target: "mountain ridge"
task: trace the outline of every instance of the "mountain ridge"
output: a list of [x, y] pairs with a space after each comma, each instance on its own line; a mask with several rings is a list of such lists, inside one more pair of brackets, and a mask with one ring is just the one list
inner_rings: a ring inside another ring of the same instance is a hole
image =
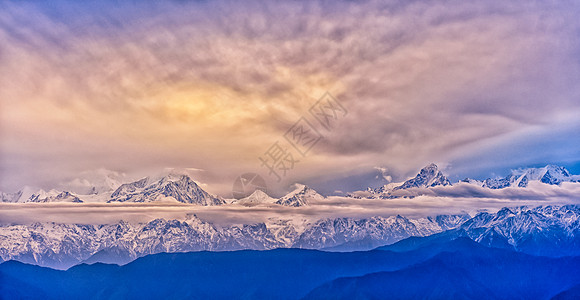
[[480, 213], [471, 218], [466, 215], [443, 215], [413, 219], [398, 215], [389, 217], [372, 217], [360, 219], [346, 218], [325, 218], [309, 223], [303, 228], [298, 227], [292, 222], [276, 219], [261, 223], [217, 226], [192, 215], [183, 220], [156, 219], [150, 222], [133, 224], [122, 221], [116, 224], [104, 225], [93, 225], [46, 223], [35, 223], [28, 225], [0, 225], [0, 250], [0, 256], [3, 261], [14, 259], [35, 264], [64, 268], [86, 260], [100, 251], [105, 251], [101, 255], [106, 257], [107, 251], [128, 253], [131, 259], [154, 253], [210, 250], [215, 251], [249, 249], [264, 250], [278, 248], [328, 249], [332, 251], [361, 251], [388, 244], [401, 248], [400, 244], [392, 244], [413, 237], [423, 237], [427, 240], [446, 240], [459, 237], [467, 237], [485, 246], [509, 249], [531, 254], [553, 256], [580, 255], [580, 204], [559, 206], [515, 207], [502, 209], [495, 213]]
[[489, 248], [468, 239], [459, 238], [446, 242], [435, 248], [428, 246], [404, 252], [374, 250], [362, 252], [339, 253], [300, 249], [277, 249], [265, 251], [248, 250], [225, 252], [162, 253], [145, 256], [123, 266], [98, 263], [77, 265], [65, 271], [55, 270], [11, 261], [0, 264], [0, 275], [4, 280], [0, 290], [0, 296], [10, 298], [37, 298], [40, 294], [46, 299], [78, 298], [82, 295], [95, 295], [100, 298], [179, 298], [192, 296], [216, 299], [258, 298], [265, 299], [336, 298], [340, 299], [363, 298], [384, 298], [386, 294], [393, 298], [437, 298], [446, 299], [455, 297], [512, 299], [520, 297], [527, 298], [548, 298], [574, 288], [580, 281], [580, 257], [567, 257], [557, 258], [533, 256], [508, 250]]
[[[54, 189], [48, 192], [41, 190], [34, 192], [27, 188], [14, 193], [6, 193], [0, 192], [0, 201], [7, 203], [42, 202], [73, 202], [77, 203], [88, 202], [152, 202], [171, 198], [178, 202], [200, 205], [223, 205], [229, 203], [222, 198], [208, 193], [186, 174], [171, 173], [155, 179], [145, 177], [135, 181], [124, 183], [118, 183], [117, 187], [108, 191], [101, 190], [97, 193], [88, 195], [80, 194], [65, 190], [58, 190]], [[527, 188], [530, 182], [538, 182], [550, 185], [559, 185], [564, 182], [580, 183], [580, 175], [573, 175], [564, 167], [553, 165], [548, 165], [540, 168], [523, 168], [514, 170], [507, 177], [489, 178], [482, 181], [466, 178], [455, 183], [465, 183], [493, 190], [509, 187], [522, 188]], [[416, 176], [401, 183], [392, 183], [378, 188], [348, 193], [347, 197], [359, 199], [364, 198], [381, 198], [385, 199], [407, 197], [405, 190], [443, 188], [455, 186], [451, 182], [435, 164], [431, 163], [420, 170]], [[274, 204], [293, 207], [307, 206], [311, 202], [321, 201], [326, 198], [315, 190], [303, 184], [293, 184], [293, 190], [281, 197], [275, 198], [265, 194], [251, 200], [247, 199], [242, 202], [232, 199], [230, 203], [242, 203], [247, 202], [247, 205], [257, 205], [263, 200], [269, 203], [271, 199], [275, 199]], [[70, 196], [55, 197], [63, 192]], [[108, 185], [114, 184], [110, 181]]]

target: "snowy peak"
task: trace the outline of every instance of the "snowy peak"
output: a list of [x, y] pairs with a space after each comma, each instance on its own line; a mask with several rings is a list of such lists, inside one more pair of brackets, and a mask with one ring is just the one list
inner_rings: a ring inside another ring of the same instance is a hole
[[463, 183], [467, 183], [469, 184], [482, 186], [483, 184], [483, 182], [482, 181], [470, 178], [465, 178], [461, 180], [458, 182]]
[[580, 182], [580, 176], [576, 175], [571, 175], [569, 171], [564, 167], [553, 165], [548, 165], [541, 168], [528, 168], [515, 170], [511, 172], [511, 174], [503, 178], [488, 178], [483, 183], [483, 187], [494, 189], [499, 189], [509, 187], [527, 187], [530, 181], [538, 181], [547, 184], [554, 185], [558, 185], [563, 182]]
[[110, 202], [149, 202], [165, 200], [169, 198], [179, 202], [208, 206], [215, 205], [221, 205], [225, 203], [223, 200], [213, 196], [202, 189], [187, 175], [179, 175], [171, 174], [145, 187], [149, 179], [145, 178], [140, 180], [120, 187], [112, 194]]
[[64, 202], [80, 203], [84, 202], [77, 197], [69, 192], [65, 191], [59, 193], [53, 190], [52, 191], [46, 192], [42, 191], [36, 194], [33, 194], [26, 202], [42, 203], [59, 202]]
[[442, 230], [447, 230], [459, 227], [462, 224], [472, 218], [469, 215], [465, 213], [464, 214], [446, 215], [439, 215], [434, 218], [434, 219], [430, 217], [427, 219], [429, 219], [435, 222], [440, 226]]
[[571, 177], [571, 176], [567, 169], [563, 167], [559, 166], [549, 165], [544, 168], [545, 172], [543, 176], [541, 177], [540, 181], [543, 183], [555, 185], [553, 184], [560, 184], [561, 182], [570, 181]]
[[511, 186], [518, 186], [523, 187], [527, 186], [528, 180], [527, 176], [523, 176], [522, 175], [521, 180], [517, 181], [518, 177], [517, 177], [513, 175], [510, 175], [504, 178], [489, 178], [485, 180], [484, 181], [482, 186], [486, 188], [494, 189], [498, 189], [505, 188]]
[[314, 190], [305, 185], [299, 184], [294, 184], [294, 190], [281, 198], [275, 203], [280, 205], [297, 207], [309, 205], [310, 202], [315, 201], [323, 200], [325, 198]]
[[275, 203], [278, 199], [273, 198], [268, 195], [264, 191], [257, 189], [250, 195], [248, 197], [237, 200], [231, 203], [233, 203], [246, 206], [252, 206], [262, 204], [271, 204]]
[[111, 195], [111, 198], [116, 198], [125, 197], [141, 189], [145, 188], [146, 185], [149, 179], [148, 177], [139, 180], [131, 183], [127, 183], [123, 184], [116, 189]]
[[450, 181], [446, 178], [440, 170], [439, 172], [437, 165], [432, 163], [422, 169], [417, 176], [404, 182], [401, 186], [396, 187], [394, 190], [411, 188], [418, 187], [425, 187], [446, 186], [451, 185]]
[[480, 213], [460, 226], [467, 233], [471, 239], [487, 246], [513, 248], [520, 251], [536, 255], [577, 255], [580, 227], [580, 206], [576, 205], [550, 206], [503, 208], [494, 214], [486, 213]]

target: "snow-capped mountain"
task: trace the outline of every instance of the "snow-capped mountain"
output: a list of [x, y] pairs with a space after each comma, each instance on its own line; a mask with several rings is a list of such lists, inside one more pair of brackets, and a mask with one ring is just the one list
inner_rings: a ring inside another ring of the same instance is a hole
[[274, 204], [278, 199], [270, 197], [270, 196], [263, 191], [258, 189], [252, 193], [252, 194], [245, 198], [239, 199], [240, 200], [237, 199], [232, 202], [233, 203], [240, 205], [249, 206], [253, 206], [261, 204]]
[[438, 168], [437, 165], [432, 163], [420, 170], [419, 174], [413, 178], [406, 181], [401, 185], [394, 188], [394, 190], [411, 188], [418, 187], [425, 187], [446, 186], [451, 185], [450, 181], [447, 178]]
[[316, 202], [324, 199], [324, 197], [314, 190], [305, 185], [299, 184], [294, 184], [294, 190], [286, 195], [282, 197], [277, 201], [275, 203], [280, 205], [298, 207], [308, 205], [312, 201]]
[[52, 190], [48, 191], [40, 190], [35, 192], [31, 192], [30, 188], [26, 188], [22, 190], [15, 193], [11, 193], [9, 194], [0, 192], [0, 196], [1, 202], [18, 203], [27, 203], [31, 202], [36, 203], [61, 202], [81, 203], [83, 202], [78, 196], [71, 193], [67, 191], [62, 191]]
[[580, 205], [570, 205], [556, 206], [546, 205], [548, 206], [503, 208], [495, 213], [482, 212], [453, 229], [422, 238], [411, 238], [380, 248], [385, 250], [400, 251], [406, 251], [432, 245], [444, 243], [462, 237], [467, 238], [488, 247], [508, 249], [534, 255], [555, 257], [566, 256], [580, 256]]
[[[41, 189], [36, 189], [29, 186], [25, 186], [24, 188], [17, 192], [13, 193], [0, 193], [0, 197], [2, 194], [2, 202], [21, 203], [28, 202], [29, 199], [35, 195], [44, 194], [48, 193], [47, 192]], [[55, 195], [59, 193], [55, 190], [53, 190], [52, 194]]]
[[172, 199], [179, 202], [202, 205], [220, 205], [225, 204], [225, 201], [217, 197], [211, 195], [202, 189], [187, 175], [180, 175], [170, 174], [147, 186], [148, 179], [145, 178], [133, 183], [120, 186], [111, 196], [111, 199], [107, 202], [148, 202]]
[[543, 206], [532, 208], [526, 207], [504, 208], [494, 214], [488, 213], [480, 213], [460, 226], [458, 230], [465, 231], [469, 237], [478, 242], [488, 246], [513, 248], [526, 253], [544, 255], [577, 255], [580, 251], [580, 205], [566, 205], [564, 206]]
[[130, 195], [138, 192], [145, 188], [150, 178], [146, 177], [134, 182], [122, 184], [111, 194], [111, 198], [114, 199], [126, 197]]
[[569, 171], [564, 167], [553, 165], [548, 165], [541, 168], [530, 168], [520, 169], [512, 171], [510, 175], [502, 178], [489, 178], [484, 181], [482, 186], [488, 188], [495, 189], [499, 189], [507, 187], [527, 187], [530, 181], [538, 181], [546, 184], [557, 185], [563, 182], [580, 182], [580, 176], [576, 175], [571, 175]]
[[27, 201], [28, 202], [42, 203], [55, 202], [62, 202], [81, 203], [83, 202], [80, 198], [66, 191], [60, 192], [52, 191], [47, 193], [40, 193], [32, 195]]
[[374, 217], [359, 220], [348, 218], [324, 219], [320, 220], [306, 230], [299, 237], [295, 243], [294, 247], [315, 249], [340, 247], [336, 250], [371, 249], [378, 246], [395, 242], [411, 236], [426, 236], [459, 226], [462, 223], [454, 221], [459, 219], [464, 220], [470, 219], [468, 215], [438, 216], [434, 218], [427, 218], [411, 219], [398, 215], [390, 217]]
[[439, 232], [451, 226], [446, 221], [455, 217], [410, 219], [405, 217], [376, 217], [365, 219], [340, 218], [336, 219], [326, 219], [300, 225], [295, 220], [269, 219], [267, 223], [219, 226], [203, 221], [194, 215], [190, 215], [184, 220], [171, 220], [157, 219], [147, 223], [132, 224], [122, 221], [115, 224], [91, 225], [48, 223], [36, 223], [29, 225], [8, 225], [0, 226], [0, 258], [5, 261], [13, 259], [29, 263], [58, 268], [66, 268], [83, 261], [125, 262], [144, 255], [162, 252], [178, 252], [208, 250], [212, 251], [250, 249], [258, 250], [293, 247], [319, 249], [339, 246], [343, 249], [367, 249], [393, 242], [411, 236], [423, 236]]
[[483, 185], [483, 181], [478, 180], [470, 178], [465, 178], [461, 180], [460, 179], [459, 183], [466, 183], [474, 185], [481, 186]]
[[218, 226], [201, 220], [194, 215], [190, 215], [184, 220], [171, 220], [157, 219], [147, 223], [134, 224], [121, 221], [115, 224], [99, 225], [36, 223], [29, 225], [0, 225], [0, 258], [5, 261], [13, 259], [30, 263], [59, 268], [66, 268], [82, 261], [99, 261], [99, 256], [106, 261], [115, 260], [115, 252], [121, 255], [120, 260], [129, 260], [152, 253], [209, 250], [269, 249], [287, 247], [341, 251], [364, 250], [391, 243], [413, 236], [421, 237], [441, 234], [452, 237], [465, 236], [487, 246], [508, 248], [532, 254], [549, 255], [571, 255], [580, 253], [580, 205], [505, 208], [495, 213], [480, 213], [471, 219], [468, 215], [445, 215], [415, 219], [402, 216], [382, 217], [372, 217], [364, 219], [340, 218], [322, 219], [299, 226], [291, 220], [271, 219], [264, 223], [224, 226]]
[[[451, 183], [445, 175], [438, 169], [437, 165], [431, 163], [420, 170], [416, 176], [402, 183], [390, 183], [375, 189], [370, 188], [366, 191], [369, 197], [391, 198], [396, 196], [391, 193], [398, 190], [404, 190], [412, 188], [427, 188], [439, 186], [450, 186]], [[363, 195], [366, 193], [358, 192], [350, 195], [358, 199], [357, 195]]]
[[465, 213], [464, 214], [444, 215], [439, 215], [435, 217], [427, 217], [427, 220], [434, 222], [438, 225], [439, 225], [442, 231], [444, 231], [459, 227], [461, 225], [468, 220], [471, 219], [471, 216]]
[[[90, 194], [79, 194], [72, 190], [62, 189], [51, 190], [47, 192], [27, 187], [17, 193], [0, 193], [0, 201], [17, 203], [30, 202], [54, 202], [58, 201], [77, 202], [134, 202], [173, 201], [201, 205], [217, 205], [228, 204], [224, 200], [208, 193], [201, 188], [186, 174], [170, 173], [164, 176], [152, 178], [146, 177], [133, 182], [123, 183], [113, 180], [116, 172], [104, 177], [110, 179], [103, 182], [103, 188]], [[499, 189], [507, 187], [513, 187], [526, 188], [530, 182], [536, 182], [553, 185], [558, 185], [563, 182], [580, 182], [580, 175], [572, 175], [566, 168], [553, 165], [548, 165], [541, 168], [528, 168], [515, 170], [509, 175], [503, 178], [489, 178], [483, 181], [466, 178], [460, 181], [461, 184], [469, 184], [491, 189]], [[348, 193], [347, 197], [359, 199], [366, 198], [379, 198], [386, 199], [416, 196], [421, 193], [412, 188], [427, 189], [452, 186], [450, 182], [434, 163], [422, 168], [415, 177], [401, 183], [391, 183], [375, 189], [369, 188], [367, 190]], [[233, 204], [250, 206], [255, 205], [272, 203], [285, 206], [299, 207], [325, 199], [317, 191], [302, 184], [294, 184], [294, 190], [279, 199], [275, 199], [261, 191], [243, 199], [230, 201]], [[115, 189], [103, 191], [115, 185]]]

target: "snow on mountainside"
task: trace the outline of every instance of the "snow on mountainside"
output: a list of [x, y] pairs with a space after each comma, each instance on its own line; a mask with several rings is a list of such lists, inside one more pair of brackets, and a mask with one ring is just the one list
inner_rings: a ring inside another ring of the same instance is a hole
[[308, 205], [312, 202], [320, 201], [324, 199], [324, 197], [314, 190], [304, 185], [300, 184], [294, 184], [294, 190], [286, 195], [282, 197], [277, 201], [275, 203], [280, 205], [298, 207]]
[[426, 237], [403, 240], [394, 244], [382, 247], [380, 249], [395, 251], [407, 251], [431, 245], [444, 243], [461, 237], [468, 238], [487, 247], [507, 249], [534, 255], [558, 257], [563, 256], [580, 256], [580, 205], [568, 205], [558, 206], [546, 205], [548, 206], [503, 208], [495, 213], [482, 212], [453, 229]]
[[225, 204], [225, 201], [206, 192], [202, 189], [187, 175], [180, 175], [170, 174], [151, 184], [146, 186], [148, 179], [145, 178], [133, 183], [120, 186], [111, 196], [111, 199], [107, 202], [150, 202], [164, 200], [167, 198], [172, 198], [179, 202], [202, 205], [220, 205]]
[[411, 219], [398, 215], [390, 217], [374, 217], [359, 220], [348, 218], [322, 219], [317, 222], [302, 233], [296, 242], [294, 246], [300, 248], [308, 248], [312, 249], [329, 248], [341, 246], [341, 250], [349, 250], [348, 244], [356, 243], [356, 249], [371, 249], [378, 246], [395, 242], [411, 236], [425, 236], [440, 232], [449, 228], [454, 228], [460, 225], [455, 222], [448, 222], [448, 220], [454, 220], [458, 218], [465, 220], [469, 219], [469, 215], [461, 216], [438, 216], [435, 218], [427, 218]]
[[[2, 196], [2, 202], [21, 203], [27, 202], [29, 199], [35, 195], [46, 193], [44, 190], [40, 190], [27, 186], [26, 185], [23, 189], [17, 192], [13, 193], [1, 193], [0, 191], [0, 196]], [[54, 195], [58, 194], [58, 192], [55, 192]]]
[[342, 251], [364, 250], [391, 243], [410, 237], [438, 236], [449, 237], [465, 236], [487, 246], [515, 249], [526, 253], [555, 256], [580, 254], [580, 205], [505, 208], [495, 213], [480, 213], [471, 219], [468, 215], [445, 215], [415, 219], [402, 216], [372, 217], [364, 219], [342, 218], [323, 219], [301, 225], [294, 221], [271, 218], [265, 223], [224, 226], [217, 226], [201, 220], [192, 214], [186, 220], [171, 220], [157, 219], [147, 223], [132, 224], [122, 221], [116, 224], [104, 225], [59, 224], [55, 223], [36, 223], [29, 225], [0, 225], [0, 258], [5, 261], [12, 259], [34, 264], [59, 268], [66, 268], [82, 261], [115, 260], [115, 252], [121, 255], [120, 260], [127, 260], [153, 253], [210, 250], [270, 249], [288, 247]]
[[270, 197], [270, 196], [261, 190], [257, 189], [252, 194], [245, 198], [235, 200], [231, 203], [235, 204], [247, 206], [253, 206], [261, 204], [274, 204], [278, 199]]
[[494, 178], [496, 179], [488, 178], [483, 183], [483, 187], [494, 189], [499, 189], [507, 187], [527, 187], [530, 181], [539, 181], [545, 184], [557, 185], [563, 182], [580, 182], [580, 175], [571, 175], [567, 169], [560, 166], [548, 165], [541, 168], [530, 168], [515, 170], [511, 172], [511, 174], [503, 178]]
[[439, 172], [437, 165], [431, 164], [420, 170], [419, 174], [415, 177], [406, 181], [400, 186], [394, 188], [394, 190], [402, 189], [406, 189], [416, 187], [425, 187], [446, 186], [451, 185], [450, 181], [443, 174], [440, 170]]
[[450, 226], [446, 221], [457, 217], [409, 219], [401, 216], [384, 218], [354, 219], [348, 218], [326, 219], [311, 223], [297, 224], [296, 220], [269, 219], [267, 223], [262, 223], [226, 226], [217, 226], [201, 220], [194, 215], [189, 215], [186, 220], [171, 220], [157, 219], [148, 223], [132, 224], [122, 221], [116, 224], [104, 225], [91, 225], [44, 223], [36, 223], [29, 225], [8, 225], [0, 226], [0, 260], [17, 260], [29, 263], [58, 268], [66, 268], [82, 261], [98, 261], [100, 256], [104, 261], [115, 261], [115, 252], [121, 255], [119, 261], [136, 258], [144, 255], [162, 252], [178, 252], [208, 250], [212, 251], [250, 249], [260, 250], [277, 248], [292, 247], [319, 249], [342, 245], [346, 249], [368, 249], [412, 236], [423, 236], [442, 231]]
[[71, 193], [66, 191], [62, 191], [52, 190], [48, 191], [40, 190], [35, 192], [31, 192], [30, 189], [25, 189], [16, 193], [7, 194], [0, 192], [1, 202], [16, 203], [30, 203], [28, 202], [37, 203], [60, 202], [82, 203], [83, 201], [77, 196]]
[[84, 202], [81, 199], [74, 195], [68, 192], [64, 191], [59, 193], [55, 195], [54, 193], [46, 193], [34, 194], [31, 198], [26, 201], [28, 202], [42, 203], [55, 202], [65, 202], [80, 203]]
[[[86, 194], [74, 192], [74, 189], [60, 189], [47, 192], [27, 187], [16, 193], [0, 193], [0, 201], [17, 203], [30, 202], [56, 202], [60, 201], [75, 202], [150, 202], [164, 200], [174, 200], [180, 202], [201, 205], [217, 205], [228, 204], [224, 200], [208, 193], [196, 184], [187, 174], [169, 173], [168, 175], [152, 178], [146, 177], [136, 181], [122, 184], [115, 180], [122, 176], [117, 173], [109, 173], [102, 171], [104, 178], [100, 188]], [[489, 178], [483, 181], [466, 178], [458, 182], [493, 189], [499, 189], [507, 187], [513, 187], [526, 188], [530, 182], [536, 182], [553, 185], [558, 185], [563, 182], [580, 182], [580, 175], [572, 175], [566, 168], [553, 165], [548, 165], [541, 168], [529, 168], [514, 170], [510, 175], [503, 178]], [[379, 198], [386, 199], [416, 196], [412, 189], [429, 189], [437, 187], [448, 187], [452, 184], [434, 163], [422, 168], [415, 177], [401, 183], [391, 183], [375, 189], [370, 188], [366, 190], [349, 193], [347, 197], [359, 199], [364, 198]], [[285, 206], [298, 207], [308, 205], [324, 199], [317, 191], [301, 184], [294, 184], [294, 190], [279, 199], [275, 199], [261, 191], [243, 199], [231, 201], [232, 204], [249, 206], [272, 203]], [[96, 183], [85, 182], [76, 186], [89, 186], [94, 187]], [[75, 188], [73, 183], [70, 188]], [[58, 197], [56, 195], [66, 193]]]
[[[466, 183], [473, 185], [491, 189], [500, 189], [508, 187], [512, 187], [527, 188], [530, 182], [537, 182], [552, 185], [558, 185], [563, 182], [580, 182], [580, 175], [573, 175], [564, 167], [552, 165], [548, 165], [541, 168], [525, 168], [512, 171], [510, 175], [502, 178], [489, 178], [483, 181], [468, 178], [458, 181], [463, 184]], [[409, 193], [404, 194], [400, 193], [411, 188], [424, 188], [429, 189], [433, 187], [447, 187], [452, 185], [445, 175], [439, 170], [435, 164], [430, 164], [421, 170], [418, 175], [402, 183], [391, 183], [376, 189], [369, 188], [367, 191], [360, 191], [348, 194], [353, 198], [380, 198], [387, 199], [403, 197], [412, 197]]]
[[126, 197], [139, 191], [146, 187], [147, 184], [150, 178], [146, 177], [137, 181], [123, 184], [116, 189], [111, 195], [111, 198], [115, 199], [117, 198]]
[[580, 205], [566, 205], [564, 206], [543, 206], [532, 208], [526, 207], [504, 208], [494, 214], [486, 213], [480, 213], [460, 226], [458, 230], [465, 231], [470, 238], [487, 246], [505, 247], [532, 254], [545, 255], [580, 255]]
[[448, 179], [438, 168], [435, 164], [431, 163], [420, 170], [420, 172], [414, 177], [402, 183], [391, 183], [376, 189], [368, 189], [369, 195], [367, 196], [378, 196], [383, 198], [396, 197], [392, 195], [392, 192], [413, 188], [427, 188], [439, 186], [451, 186], [451, 183]]

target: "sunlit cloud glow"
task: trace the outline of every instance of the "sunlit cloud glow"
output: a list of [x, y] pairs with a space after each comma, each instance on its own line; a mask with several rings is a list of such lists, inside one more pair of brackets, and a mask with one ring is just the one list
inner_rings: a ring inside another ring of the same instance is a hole
[[520, 166], [553, 163], [579, 166], [580, 140], [573, 137], [580, 129], [580, 64], [579, 5], [573, 1], [551, 2], [460, 1], [260, 2], [195, 1], [115, 3], [106, 1], [71, 4], [58, 1], [49, 3], [33, 2], [4, 2], [0, 7], [0, 190], [15, 191], [26, 185], [50, 188], [73, 178], [82, 171], [103, 168], [125, 172], [134, 177], [167, 167], [196, 168], [205, 170], [197, 179], [206, 183], [209, 191], [222, 195], [229, 195], [234, 178], [244, 172], [267, 172], [256, 159], [309, 109], [327, 90], [342, 102], [349, 114], [279, 183], [271, 182], [272, 190], [279, 193], [289, 184], [387, 167], [393, 180], [405, 179], [429, 162], [438, 162], [451, 176], [489, 176], [491, 172]]

